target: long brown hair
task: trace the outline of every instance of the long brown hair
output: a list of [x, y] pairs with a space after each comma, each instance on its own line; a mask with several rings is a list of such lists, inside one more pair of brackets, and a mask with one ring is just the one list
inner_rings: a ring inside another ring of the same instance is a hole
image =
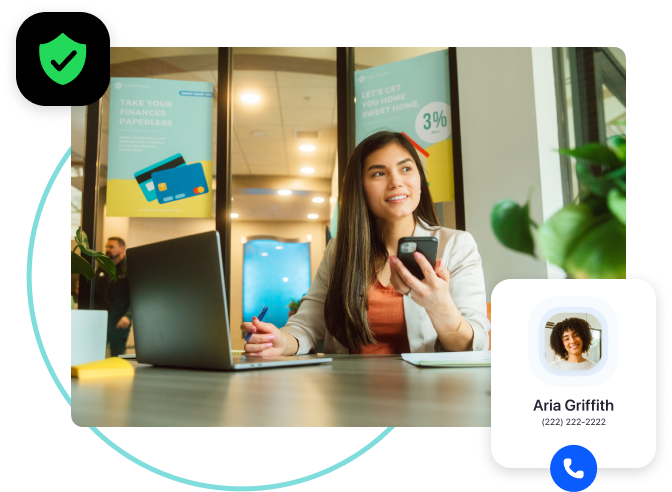
[[421, 180], [421, 193], [419, 205], [412, 213], [417, 225], [419, 218], [431, 226], [440, 226], [432, 201], [423, 166], [415, 149], [406, 137], [401, 133], [382, 131], [369, 136], [356, 147], [346, 167], [341, 194], [337, 231], [335, 259], [326, 298], [324, 312], [327, 329], [341, 344], [351, 350], [356, 350], [366, 345], [376, 343], [367, 318], [369, 288], [376, 278], [378, 265], [384, 265], [388, 258], [388, 253], [377, 227], [376, 218], [367, 207], [363, 184], [363, 168], [366, 158], [372, 153], [393, 143], [399, 144], [411, 155], [418, 169]]

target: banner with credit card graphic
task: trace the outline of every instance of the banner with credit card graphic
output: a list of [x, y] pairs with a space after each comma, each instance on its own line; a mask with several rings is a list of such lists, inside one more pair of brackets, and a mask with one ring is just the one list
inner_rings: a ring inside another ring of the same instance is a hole
[[448, 50], [441, 50], [416, 57], [355, 72], [356, 118], [356, 139], [358, 143], [377, 131], [386, 130], [405, 133], [416, 149], [425, 167], [433, 202], [447, 202], [455, 200], [454, 185], [448, 54]]
[[113, 78], [111, 80], [109, 126], [107, 196], [107, 216], [122, 217], [212, 217], [212, 211], [213, 83], [142, 78]]

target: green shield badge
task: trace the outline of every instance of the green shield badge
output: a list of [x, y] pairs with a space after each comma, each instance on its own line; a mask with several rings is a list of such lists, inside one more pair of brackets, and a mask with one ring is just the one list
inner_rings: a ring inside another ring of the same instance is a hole
[[58, 37], [48, 43], [39, 45], [39, 55], [41, 66], [50, 79], [61, 85], [65, 85], [73, 81], [81, 72], [84, 66], [86, 58], [86, 45], [78, 43], [72, 40], [62, 32]]

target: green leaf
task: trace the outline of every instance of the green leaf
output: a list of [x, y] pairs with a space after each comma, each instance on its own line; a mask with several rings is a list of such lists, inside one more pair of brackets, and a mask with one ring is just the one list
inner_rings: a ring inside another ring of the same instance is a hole
[[84, 231], [82, 230], [80, 225], [76, 233], [75, 240], [77, 244], [83, 253], [91, 257], [99, 257], [106, 256], [104, 253], [96, 251], [90, 248], [89, 243], [88, 237]]
[[565, 271], [574, 278], [583, 279], [624, 279], [626, 275], [626, 228], [616, 218], [612, 218], [592, 229], [579, 240], [567, 259], [564, 266]]
[[498, 240], [506, 247], [516, 251], [536, 257], [534, 250], [534, 240], [531, 233], [531, 221], [529, 215], [529, 201], [523, 207], [509, 199], [502, 199], [496, 203], [491, 212], [491, 222], [493, 230]]
[[607, 202], [609, 209], [616, 218], [624, 225], [626, 225], [626, 195], [617, 188], [613, 188], [609, 193], [607, 197]]
[[626, 139], [620, 135], [610, 137], [607, 141], [608, 146], [622, 163], [626, 163]]
[[607, 173], [602, 176], [602, 178], [607, 179], [614, 179], [624, 177], [626, 176], [627, 166], [622, 167]]
[[95, 250], [84, 247], [80, 247], [81, 251], [91, 257], [97, 258], [98, 257], [107, 257], [104, 253], [96, 251]]
[[79, 244], [81, 241], [81, 236], [82, 230], [81, 226], [77, 229], [74, 240]]
[[103, 255], [104, 256], [95, 257], [96, 262], [100, 265], [102, 269], [106, 271], [109, 274], [111, 282], [116, 280], [116, 266], [113, 261], [113, 260], [108, 257]]
[[82, 247], [88, 248], [89, 247], [89, 243], [87, 234], [82, 230], [81, 225], [77, 230], [75, 238], [76, 243]]
[[[562, 267], [576, 243], [595, 223], [596, 219], [589, 204], [583, 203], [582, 204], [566, 206], [555, 214], [541, 226], [537, 232], [537, 239], [542, 255], [552, 263]], [[606, 213], [603, 217], [610, 217]]]
[[609, 215], [610, 212], [605, 199], [592, 194], [591, 194], [581, 200], [581, 204], [585, 204], [589, 206], [592, 214], [595, 218], [605, 214]]
[[564, 155], [569, 155], [581, 160], [588, 161], [593, 163], [605, 165], [609, 167], [619, 167], [623, 165], [613, 150], [606, 145], [599, 143], [590, 143], [574, 149], [559, 149], [558, 152]]
[[71, 251], [71, 274], [80, 274], [85, 276], [87, 280], [90, 280], [95, 274], [93, 267], [83, 258], [75, 253]]
[[626, 182], [622, 179], [618, 179], [618, 178], [614, 180], [615, 183], [622, 192], [625, 193], [626, 191]]
[[577, 178], [582, 189], [582, 196], [586, 196], [591, 193], [603, 198], [607, 196], [608, 192], [616, 185], [613, 179], [606, 178], [605, 176], [595, 176], [587, 164], [580, 162], [576, 164], [576, 170]]

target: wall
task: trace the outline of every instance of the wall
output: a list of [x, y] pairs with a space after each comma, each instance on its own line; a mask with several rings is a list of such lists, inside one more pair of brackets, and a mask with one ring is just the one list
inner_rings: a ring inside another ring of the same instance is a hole
[[[536, 118], [542, 199], [543, 221], [547, 220], [563, 207], [563, 197], [560, 154], [555, 150], [560, 147], [559, 136], [556, 92], [552, 48], [532, 48], [532, 53]], [[547, 262], [548, 279], [566, 279], [566, 273], [559, 267]]]
[[543, 220], [541, 189], [540, 157], [538, 144], [532, 52], [531, 48], [457, 48], [457, 56], [463, 162], [466, 230], [474, 236], [483, 261], [487, 299], [498, 282], [511, 278], [547, 278], [547, 266], [545, 261], [510, 251], [498, 242], [491, 229], [490, 214], [493, 205], [502, 198], [509, 198], [523, 204], [526, 200], [530, 186], [534, 187], [531, 206], [531, 219], [540, 224]]
[[242, 349], [244, 344], [241, 335], [240, 325], [243, 321], [242, 317], [243, 251], [243, 238], [255, 236], [273, 236], [288, 239], [297, 239], [303, 242], [310, 241], [311, 269], [311, 283], [316, 273], [326, 247], [325, 228], [327, 222], [285, 221], [269, 222], [263, 221], [234, 221], [232, 225], [231, 264], [230, 322], [230, 330], [233, 349]]
[[102, 251], [109, 237], [121, 237], [125, 241], [128, 247], [130, 223], [131, 219], [127, 217], [105, 217], [103, 224], [103, 230], [102, 237], [104, 242], [99, 245], [100, 251]]

